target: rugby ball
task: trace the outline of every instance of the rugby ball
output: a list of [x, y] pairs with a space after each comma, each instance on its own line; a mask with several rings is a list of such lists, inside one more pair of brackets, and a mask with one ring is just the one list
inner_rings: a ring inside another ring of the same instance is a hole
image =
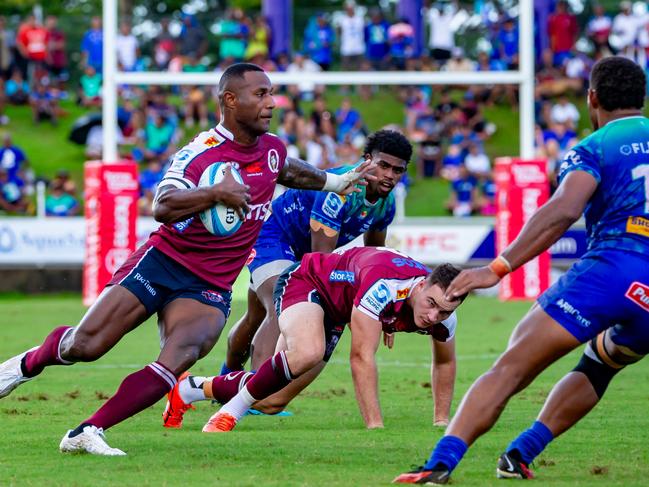
[[[213, 207], [203, 211], [199, 214], [201, 221], [205, 227], [211, 234], [222, 237], [234, 234], [241, 226], [243, 222], [234, 209], [221, 204], [218, 204]], [[231, 174], [238, 183], [244, 184], [243, 180], [238, 170], [228, 163], [221, 162], [217, 162], [205, 169], [199, 181], [199, 187], [207, 187], [219, 183], [223, 180], [227, 166], [231, 167]]]

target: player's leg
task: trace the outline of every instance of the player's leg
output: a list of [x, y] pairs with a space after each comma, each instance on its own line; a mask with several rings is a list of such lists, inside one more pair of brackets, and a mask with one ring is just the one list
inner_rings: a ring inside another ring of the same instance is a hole
[[[446, 483], [451, 473], [474, 441], [492, 427], [510, 398], [516, 393], [523, 389], [546, 367], [578, 346], [580, 342], [570, 333], [555, 321], [540, 307], [535, 305], [516, 327], [513, 332], [507, 349], [491, 368], [476, 381], [465, 395], [443, 438], [438, 442], [423, 469], [435, 478], [428, 479], [432, 483]], [[395, 479], [399, 482], [413, 483], [407, 473]]]
[[280, 335], [279, 325], [274, 303], [274, 290], [279, 277], [279, 274], [268, 277], [257, 289], [257, 294], [266, 311], [264, 319], [253, 337], [251, 349], [251, 368], [256, 371], [261, 364], [274, 355], [276, 346]]
[[219, 410], [204, 427], [203, 432], [230, 431], [251, 405], [268, 397], [284, 388], [293, 380], [315, 367], [323, 359], [325, 352], [324, 312], [320, 305], [310, 302], [300, 302], [283, 310], [279, 320], [280, 330], [286, 344], [286, 350], [276, 354], [264, 362], [250, 380], [240, 389], [238, 393]]
[[266, 311], [256, 292], [249, 288], [248, 290], [247, 309], [246, 313], [242, 316], [238, 322], [233, 325], [228, 335], [228, 345], [225, 362], [222, 367], [220, 375], [224, 375], [230, 372], [242, 370], [250, 355], [250, 347], [254, 336], [266, 315]]
[[8, 360], [0, 366], [0, 397], [6, 396], [20, 384], [32, 379], [41, 373], [45, 367], [56, 365], [69, 365], [76, 362], [94, 361], [106, 353], [127, 333], [133, 329], [147, 318], [148, 312], [140, 300], [130, 290], [118, 285], [107, 287], [76, 327], [62, 326], [55, 328], [45, 339], [41, 345]]
[[537, 419], [530, 428], [519, 435], [508, 447], [505, 453], [501, 456], [497, 470], [497, 475], [502, 478], [529, 478], [533, 476], [528, 468], [532, 461], [546, 448], [548, 444], [579, 421], [591, 411], [601, 399], [613, 377], [625, 367], [642, 359], [645, 355], [635, 352], [626, 346], [615, 344], [616, 329], [624, 329], [618, 325], [601, 333], [587, 344], [583, 354], [577, 366], [553, 387]]

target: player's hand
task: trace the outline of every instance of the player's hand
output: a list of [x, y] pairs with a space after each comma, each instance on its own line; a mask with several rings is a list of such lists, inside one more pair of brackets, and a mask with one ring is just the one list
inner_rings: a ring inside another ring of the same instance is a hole
[[373, 181], [377, 180], [377, 177], [370, 173], [375, 169], [376, 165], [370, 160], [366, 160], [354, 169], [340, 175], [347, 181], [347, 185], [337, 194], [346, 195], [355, 192], [359, 192], [362, 190], [356, 185], [366, 186], [368, 181]]
[[383, 342], [385, 346], [387, 346], [388, 349], [392, 349], [394, 344], [394, 335], [393, 333], [389, 333], [383, 332]]
[[460, 296], [475, 289], [479, 289], [490, 288], [498, 283], [501, 279], [487, 266], [476, 268], [462, 271], [451, 283], [446, 290], [446, 300], [455, 300]]
[[242, 221], [244, 220], [246, 215], [249, 211], [248, 202], [252, 199], [249, 192], [250, 186], [237, 182], [232, 175], [231, 170], [231, 166], [227, 165], [224, 171], [224, 177], [221, 182], [213, 186], [217, 192], [216, 198], [217, 202], [234, 209]]

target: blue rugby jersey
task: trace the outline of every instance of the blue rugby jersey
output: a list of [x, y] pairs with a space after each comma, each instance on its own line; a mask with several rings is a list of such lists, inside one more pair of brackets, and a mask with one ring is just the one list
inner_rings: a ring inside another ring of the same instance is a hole
[[612, 248], [642, 253], [646, 255], [649, 251], [649, 119], [642, 116], [620, 118], [610, 122], [583, 140], [567, 153], [559, 169], [559, 183], [573, 170], [583, 170], [592, 175], [598, 182], [598, 187], [585, 208], [584, 214], [586, 222], [589, 253]]
[[[395, 201], [392, 193], [372, 204], [365, 200], [365, 187], [361, 187], [362, 191], [345, 196], [340, 196], [335, 193], [316, 191], [289, 189], [272, 203], [272, 211], [275, 221], [284, 234], [285, 241], [291, 244], [298, 260], [305, 253], [311, 252], [310, 218], [318, 221], [339, 233], [337, 247], [342, 246], [369, 230], [384, 231], [393, 220], [395, 213]], [[329, 171], [339, 174], [343, 173], [356, 166], [352, 165], [336, 168]]]

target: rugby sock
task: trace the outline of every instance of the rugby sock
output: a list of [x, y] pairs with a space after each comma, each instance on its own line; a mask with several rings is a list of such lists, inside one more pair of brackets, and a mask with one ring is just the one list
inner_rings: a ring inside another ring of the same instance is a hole
[[222, 365], [219, 375], [222, 376], [227, 374], [233, 371], [233, 370], [228, 367], [227, 362], [224, 362]]
[[69, 326], [61, 326], [53, 330], [45, 339], [43, 343], [35, 350], [27, 353], [23, 359], [21, 365], [22, 374], [26, 377], [34, 377], [41, 373], [45, 367], [53, 365], [69, 365], [73, 363], [65, 360], [60, 357], [60, 344], [63, 339], [73, 328]]
[[436, 445], [429, 459], [424, 466], [426, 470], [439, 470], [443, 468], [452, 472], [456, 467], [468, 449], [468, 445], [460, 438], [453, 436], [444, 436]]
[[149, 407], [153, 405], [174, 387], [176, 383], [176, 376], [163, 365], [158, 362], [153, 362], [142, 369], [126, 377], [123, 381], [114, 395], [92, 416], [82, 423], [90, 424], [100, 428], [107, 429]]
[[293, 380], [284, 351], [282, 351], [265, 361], [246, 385], [242, 387], [238, 393], [228, 402], [221, 409], [222, 412], [226, 412], [238, 419], [243, 416], [254, 402], [265, 398], [282, 389]]
[[507, 453], [513, 454], [513, 456], [528, 465], [539, 455], [554, 438], [553, 434], [546, 425], [539, 421], [535, 421], [530, 428], [523, 432], [508, 446]]
[[208, 379], [207, 377], [195, 376], [190, 375], [178, 383], [178, 391], [181, 398], [185, 404], [190, 404], [194, 402], [209, 399], [205, 394], [203, 386]]
[[210, 381], [206, 381], [203, 385], [204, 394], [207, 398], [211, 398], [222, 404], [224, 404], [233, 398], [241, 389], [252, 378], [253, 374], [245, 371], [237, 371], [222, 375], [214, 378]]

